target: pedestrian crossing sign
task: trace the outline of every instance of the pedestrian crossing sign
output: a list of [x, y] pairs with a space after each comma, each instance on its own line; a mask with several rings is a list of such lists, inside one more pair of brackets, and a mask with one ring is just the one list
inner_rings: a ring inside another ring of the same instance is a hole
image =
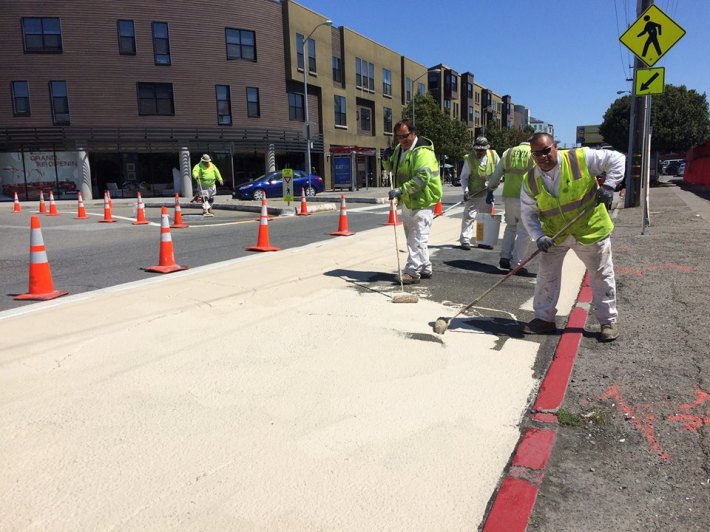
[[282, 199], [285, 201], [290, 202], [294, 201], [293, 180], [294, 173], [293, 169], [286, 168], [282, 170]]
[[651, 4], [639, 17], [618, 39], [645, 64], [651, 67], [659, 60], [685, 35], [686, 31], [654, 4]]

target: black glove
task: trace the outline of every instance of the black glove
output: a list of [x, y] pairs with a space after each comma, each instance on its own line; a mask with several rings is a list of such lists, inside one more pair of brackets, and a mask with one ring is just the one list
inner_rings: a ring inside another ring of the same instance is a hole
[[546, 236], [542, 236], [536, 240], [537, 246], [540, 251], [546, 252], [554, 245], [554, 241], [550, 237]]
[[393, 152], [392, 148], [389, 147], [383, 150], [382, 156], [384, 159], [388, 159], [392, 157]]
[[468, 192], [464, 192], [464, 193], [463, 197], [464, 201], [469, 201], [470, 197], [469, 193]]
[[486, 196], [486, 203], [489, 204], [493, 204], [494, 202], [494, 196], [493, 191], [491, 191], [489, 190]]
[[401, 192], [400, 188], [394, 188], [396, 189], [391, 189], [388, 194], [389, 201], [390, 200], [392, 200], [400, 198], [401, 194]]
[[612, 206], [612, 202], [614, 193], [614, 189], [605, 185], [603, 185], [598, 188], [596, 199], [596, 203], [598, 204], [602, 203], [606, 206], [607, 210], [611, 210]]

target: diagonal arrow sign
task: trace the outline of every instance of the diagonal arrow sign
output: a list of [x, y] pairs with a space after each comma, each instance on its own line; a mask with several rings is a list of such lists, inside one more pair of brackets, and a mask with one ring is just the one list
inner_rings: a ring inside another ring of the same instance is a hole
[[642, 91], [647, 91], [654, 80], [658, 78], [659, 74], [658, 72], [655, 72], [647, 81], [641, 84], [640, 89]]

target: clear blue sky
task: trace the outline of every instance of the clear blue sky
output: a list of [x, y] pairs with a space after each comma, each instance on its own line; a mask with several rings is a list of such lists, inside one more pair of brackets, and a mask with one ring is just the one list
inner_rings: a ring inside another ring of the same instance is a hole
[[[528, 106], [533, 116], [554, 125], [556, 137], [563, 145], [574, 146], [577, 125], [598, 124], [619, 90], [629, 90], [633, 55], [618, 41], [619, 37], [637, 18], [637, 0], [496, 0], [492, 1], [472, 0], [295, 0], [300, 4], [332, 20], [335, 26], [345, 26], [378, 43], [427, 66], [443, 63], [460, 73], [472, 71], [477, 82], [501, 95], [510, 94], [514, 102]], [[685, 30], [687, 34], [653, 67], [665, 67], [666, 84], [683, 85], [710, 96], [710, 0], [656, 0], [655, 4]]]

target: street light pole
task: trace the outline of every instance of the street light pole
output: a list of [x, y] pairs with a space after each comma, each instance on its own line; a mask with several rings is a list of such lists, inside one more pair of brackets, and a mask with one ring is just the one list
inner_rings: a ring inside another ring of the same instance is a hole
[[302, 53], [304, 60], [303, 70], [304, 76], [304, 114], [306, 130], [306, 172], [308, 177], [308, 181], [309, 193], [311, 189], [311, 129], [309, 121], [308, 90], [308, 84], [307, 80], [309, 68], [308, 59], [306, 55], [306, 47], [310, 38], [317, 29], [321, 26], [332, 24], [332, 20], [328, 19], [315, 26], [311, 32], [304, 39], [302, 45]]
[[442, 69], [436, 69], [428, 70], [424, 73], [412, 81], [412, 89], [414, 93], [412, 100], [412, 126], [416, 128], [415, 111], [415, 105], [416, 93], [414, 90], [414, 86], [419, 79], [430, 73], [440, 73]]

